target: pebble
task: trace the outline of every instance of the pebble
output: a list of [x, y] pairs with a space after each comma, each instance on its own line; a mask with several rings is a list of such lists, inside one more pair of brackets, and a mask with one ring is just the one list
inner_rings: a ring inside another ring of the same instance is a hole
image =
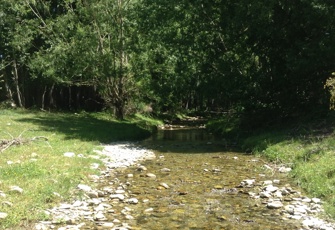
[[167, 168], [163, 168], [159, 171], [164, 172], [171, 172], [171, 169]]
[[139, 202], [137, 198], [130, 198], [130, 200], [129, 198], [127, 202], [131, 204], [138, 204], [138, 202]]
[[[326, 222], [314, 216], [314, 215], [323, 211], [320, 204], [323, 202], [318, 198], [309, 198], [301, 195], [301, 193], [296, 191], [289, 187], [278, 187], [271, 185], [275, 182], [267, 180], [256, 184], [263, 184], [264, 187], [259, 192], [255, 191], [249, 191], [247, 194], [252, 198], [257, 199], [262, 198], [262, 203], [266, 205], [267, 208], [272, 209], [280, 210], [280, 213], [283, 214], [283, 219], [287, 218], [301, 221], [302, 229], [320, 229], [335, 230], [335, 224]], [[250, 185], [251, 181], [248, 179], [242, 181], [239, 187], [248, 188], [253, 189]], [[289, 203], [284, 206], [283, 202]], [[251, 184], [255, 184], [255, 180], [254, 182]], [[279, 184], [279, 180], [278, 183], [275, 184]]]
[[267, 206], [268, 208], [273, 209], [278, 209], [284, 206], [283, 205], [280, 201], [274, 201], [267, 204]]
[[169, 189], [170, 188], [168, 184], [164, 183], [162, 183], [158, 184], [166, 189]]
[[147, 177], [151, 179], [156, 179], [156, 175], [152, 173], [147, 173], [146, 176]]

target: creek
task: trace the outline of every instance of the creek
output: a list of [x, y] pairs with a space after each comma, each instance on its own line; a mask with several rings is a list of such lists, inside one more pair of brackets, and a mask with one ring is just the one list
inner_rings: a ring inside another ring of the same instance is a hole
[[[164, 127], [149, 139], [136, 143], [115, 143], [105, 146], [102, 151], [96, 150], [94, 157], [102, 160], [100, 175], [89, 175], [92, 184], [79, 184], [76, 190], [80, 196], [74, 196], [73, 200], [45, 211], [50, 220], [37, 222], [34, 229], [39, 230], [55, 229], [62, 230], [96, 229], [101, 230], [109, 229], [116, 230], [158, 230], [185, 229], [218, 230], [227, 229], [231, 230], [250, 229], [271, 230], [278, 229], [316, 229], [333, 230], [335, 225], [318, 218], [323, 212], [321, 199], [315, 198], [309, 198], [303, 195], [290, 177], [286, 174], [288, 168], [270, 164], [257, 156], [236, 152], [228, 151], [224, 140], [214, 137], [203, 128], [195, 127], [184, 127], [179, 125]], [[100, 164], [93, 164], [92, 168], [100, 168]]]
[[[134, 219], [127, 222], [132, 226], [136, 226], [140, 229], [260, 229], [301, 229], [301, 223], [294, 219], [285, 218], [282, 212], [276, 209], [270, 209], [266, 206], [267, 202], [261, 199], [250, 199], [250, 194], [256, 187], [259, 191], [263, 181], [275, 181], [278, 186], [294, 187], [292, 181], [284, 174], [264, 167], [265, 163], [262, 159], [242, 153], [227, 151], [223, 141], [208, 133], [205, 129], [170, 126], [159, 131], [155, 135], [139, 144], [153, 151], [157, 155], [156, 159], [141, 162], [141, 167], [133, 166], [119, 172], [118, 178], [123, 176], [125, 185], [127, 184], [130, 196], [135, 196], [140, 202], [131, 208]], [[248, 186], [240, 186], [241, 182], [247, 179], [254, 180], [255, 184]], [[154, 174], [152, 178], [147, 173]]]

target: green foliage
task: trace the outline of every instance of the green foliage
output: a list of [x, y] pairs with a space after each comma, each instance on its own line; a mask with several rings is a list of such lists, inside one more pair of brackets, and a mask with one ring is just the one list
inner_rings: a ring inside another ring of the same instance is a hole
[[95, 88], [108, 106], [115, 108], [116, 116], [122, 119], [134, 103], [141, 102], [151, 105], [157, 113], [175, 113], [185, 110], [222, 112], [237, 108], [247, 116], [252, 118], [249, 123], [258, 123], [254, 120], [275, 120], [295, 116], [315, 110], [328, 108], [329, 95], [324, 86], [331, 73], [335, 71], [334, 62], [334, 24], [335, 8], [328, 0], [304, 0], [281, 2], [272, 0], [262, 3], [249, 0], [239, 4], [234, 1], [160, 1], [145, 0], [119, 1], [95, 0], [90, 2], [58, 1], [22, 1], [16, 2], [5, 0], [1, 2], [0, 21], [1, 76], [5, 82], [7, 94], [2, 96], [18, 102], [21, 96], [23, 105], [37, 84], [39, 90], [29, 100], [35, 105], [45, 97], [49, 88], [49, 95], [55, 104], [63, 102], [62, 96], [66, 87], [70, 90], [74, 86], [89, 86]]

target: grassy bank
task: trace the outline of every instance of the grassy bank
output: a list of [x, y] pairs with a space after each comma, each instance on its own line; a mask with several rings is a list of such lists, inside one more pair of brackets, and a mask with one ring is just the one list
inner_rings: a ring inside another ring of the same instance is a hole
[[294, 178], [295, 182], [311, 197], [318, 197], [325, 201], [324, 207], [327, 213], [333, 218], [335, 217], [335, 135], [333, 131], [335, 126], [335, 117], [333, 113], [328, 116], [320, 118], [308, 119], [301, 118], [299, 121], [283, 123], [267, 127], [252, 130], [243, 128], [239, 119], [235, 117], [227, 117], [217, 120], [209, 122], [208, 127], [218, 133], [227, 138], [228, 142], [232, 143], [236, 143], [240, 150], [263, 156], [274, 163], [288, 166], [293, 169], [290, 175]]
[[[93, 150], [101, 148], [101, 143], [109, 143], [115, 141], [135, 140], [146, 137], [151, 133], [147, 130], [154, 122], [144, 117], [138, 116], [129, 121], [116, 121], [107, 114], [102, 113], [90, 114], [77, 114], [49, 113], [15, 110], [0, 110], [0, 189], [5, 195], [0, 196], [0, 211], [8, 214], [7, 218], [0, 221], [0, 229], [29, 229], [29, 224], [33, 221], [47, 218], [42, 211], [73, 195], [74, 189], [79, 183], [88, 183], [88, 175], [99, 173], [90, 167], [92, 163], [101, 163], [92, 157], [94, 154]], [[18, 186], [23, 189], [23, 193], [11, 192], [11, 186]], [[77, 157], [64, 157], [65, 152], [74, 152]]]

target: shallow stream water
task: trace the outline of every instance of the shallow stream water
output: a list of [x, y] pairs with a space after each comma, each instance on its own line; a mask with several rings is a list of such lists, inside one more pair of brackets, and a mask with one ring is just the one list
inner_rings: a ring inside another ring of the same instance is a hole
[[[177, 128], [173, 127], [159, 131], [155, 136], [139, 144], [155, 152], [158, 158], [140, 163], [148, 170], [139, 170], [138, 166], [128, 168], [119, 173], [120, 178], [127, 185], [131, 195], [139, 200], [139, 204], [127, 206], [132, 209], [133, 220], [128, 220], [129, 224], [136, 229], [232, 229], [299, 229], [301, 225], [297, 220], [285, 219], [277, 209], [268, 209], [261, 199], [251, 199], [248, 193], [255, 188], [239, 187], [240, 183], [246, 179], [255, 179], [255, 183], [261, 183], [266, 180], [280, 180], [279, 185], [294, 187], [291, 180], [285, 175], [271, 170], [263, 166], [266, 164], [263, 160], [252, 155], [227, 151], [223, 141], [215, 138], [203, 129], [197, 129]], [[147, 176], [148, 172], [157, 176], [152, 178]], [[130, 174], [134, 175], [131, 177], [124, 176]]]

